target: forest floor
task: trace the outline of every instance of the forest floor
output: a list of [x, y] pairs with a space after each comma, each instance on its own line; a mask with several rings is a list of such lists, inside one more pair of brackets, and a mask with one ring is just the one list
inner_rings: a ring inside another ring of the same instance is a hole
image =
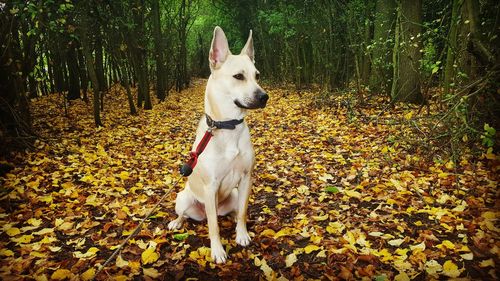
[[[247, 118], [256, 152], [253, 194], [250, 201], [248, 228], [252, 237], [251, 245], [244, 248], [235, 244], [235, 224], [228, 216], [219, 219], [223, 244], [229, 254], [228, 263], [221, 265], [211, 262], [206, 222], [188, 221], [180, 231], [170, 232], [166, 226], [174, 217], [174, 201], [183, 181], [146, 222], [140, 233], [127, 243], [115, 261], [111, 262], [95, 279], [102, 280], [156, 279], [177, 280], [191, 278], [202, 280], [302, 280], [307, 279], [330, 280], [357, 279], [374, 280], [431, 280], [451, 277], [476, 280], [498, 280], [498, 266], [500, 254], [498, 197], [499, 157], [491, 153], [473, 154], [466, 152], [455, 163], [439, 157], [431, 146], [425, 149], [415, 146], [415, 128], [423, 125], [416, 108], [404, 106], [386, 107], [387, 100], [380, 98], [367, 99], [353, 108], [347, 103], [331, 99], [328, 106], [317, 107], [311, 102], [316, 94], [309, 92], [298, 93], [292, 89], [267, 87], [271, 99], [265, 109], [252, 111]], [[172, 93], [164, 103], [155, 103], [154, 109], [130, 117], [124, 91], [115, 89], [106, 97], [103, 118], [104, 128], [94, 128], [90, 104], [79, 101], [72, 102], [65, 118], [59, 94], [39, 99], [32, 103], [36, 131], [41, 137], [33, 151], [18, 154], [7, 159], [15, 168], [0, 178], [0, 279], [73, 280], [91, 280], [97, 270], [179, 177], [178, 168], [186, 159], [195, 135], [196, 124], [203, 113], [204, 80], [198, 80], [193, 87], [180, 93]]]

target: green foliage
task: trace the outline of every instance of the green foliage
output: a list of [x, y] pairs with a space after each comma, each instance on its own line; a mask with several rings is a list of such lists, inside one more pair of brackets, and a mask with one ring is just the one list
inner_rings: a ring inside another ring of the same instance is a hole
[[422, 71], [424, 76], [427, 77], [434, 75], [440, 71], [442, 66], [441, 67], [441, 62], [438, 58], [439, 54], [437, 54], [436, 46], [433, 42], [432, 38], [426, 42], [424, 47], [423, 50], [423, 54], [421, 62]]
[[493, 147], [495, 143], [496, 130], [487, 123], [485, 123], [483, 129], [485, 130], [484, 131], [481, 136], [482, 142], [483, 145], [488, 148]]
[[325, 188], [325, 191], [331, 193], [338, 193], [339, 191], [338, 187], [333, 186], [329, 186]]

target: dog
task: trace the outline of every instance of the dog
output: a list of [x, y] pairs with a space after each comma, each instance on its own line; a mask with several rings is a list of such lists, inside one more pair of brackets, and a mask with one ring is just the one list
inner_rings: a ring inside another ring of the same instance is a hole
[[[251, 240], [246, 227], [248, 202], [252, 184], [251, 176], [255, 160], [254, 151], [247, 124], [243, 120], [249, 109], [264, 108], [269, 98], [268, 94], [258, 85], [259, 73], [254, 64], [254, 49], [251, 29], [246, 43], [239, 55], [234, 55], [230, 52], [228, 42], [223, 30], [218, 26], [214, 29], [209, 56], [209, 62], [211, 74], [207, 82], [204, 103], [205, 116], [199, 122], [193, 149], [198, 145], [207, 131], [212, 132], [212, 137], [188, 179], [184, 189], [178, 193], [175, 202], [175, 211], [178, 217], [169, 223], [168, 228], [172, 230], [180, 228], [187, 217], [199, 221], [207, 219], [212, 259], [217, 263], [226, 263], [227, 256], [220, 239], [217, 216], [232, 213], [236, 215], [236, 243], [242, 246], [248, 246]], [[214, 126], [228, 123], [232, 126]]]

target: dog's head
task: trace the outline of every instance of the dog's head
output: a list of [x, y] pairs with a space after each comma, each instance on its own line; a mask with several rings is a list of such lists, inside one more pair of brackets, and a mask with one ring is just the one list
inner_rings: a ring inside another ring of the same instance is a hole
[[239, 55], [234, 55], [230, 52], [227, 39], [222, 29], [217, 26], [214, 30], [209, 56], [210, 67], [211, 71], [211, 79], [216, 88], [210, 95], [215, 99], [219, 101], [224, 100], [224, 102], [231, 101], [233, 106], [243, 109], [249, 109], [264, 108], [269, 97], [265, 91], [258, 85], [259, 73], [254, 64], [254, 50], [251, 30], [246, 43]]

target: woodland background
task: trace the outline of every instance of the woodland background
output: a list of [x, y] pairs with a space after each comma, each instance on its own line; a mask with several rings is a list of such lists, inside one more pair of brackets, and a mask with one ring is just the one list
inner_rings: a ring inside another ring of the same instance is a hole
[[170, 91], [179, 91], [189, 86], [192, 77], [206, 77], [209, 73], [206, 56], [214, 25], [221, 25], [226, 32], [233, 50], [241, 48], [250, 29], [254, 30], [258, 66], [267, 82], [294, 84], [297, 90], [317, 86], [320, 102], [326, 102], [329, 96], [368, 91], [371, 96], [389, 96], [392, 103], [399, 101], [424, 104], [434, 101], [439, 104], [442, 116], [434, 121], [440, 129], [430, 133], [435, 138], [445, 138], [456, 148], [462, 141], [469, 145], [479, 141], [489, 147], [493, 146], [498, 124], [498, 87], [499, 5], [497, 1], [462, 0], [444, 1], [377, 1], [371, 0], [335, 1], [197, 1], [193, 0], [171, 1], [150, 0], [124, 1], [10, 1], [1, 4], [0, 29], [1, 54], [0, 61], [1, 123], [0, 132], [3, 145], [29, 145], [36, 134], [31, 125], [30, 99], [58, 92], [64, 112], [74, 99], [89, 100], [89, 95], [93, 96], [93, 112], [96, 126], [103, 125], [100, 115], [111, 86], [118, 82], [126, 89], [131, 115], [142, 109], [152, 109], [152, 95], [162, 102]]
[[[73, 280], [186, 279], [223, 280], [311, 280], [432, 280], [448, 278], [497, 281], [500, 244], [498, 187], [500, 164], [498, 152], [500, 76], [500, 2], [492, 0], [332, 0], [308, 1], [153, 0], [26, 1], [12, 0], [0, 4], [0, 279]], [[222, 242], [229, 254], [228, 264], [216, 265], [210, 258], [207, 224], [188, 221], [182, 230], [170, 233], [165, 225], [174, 217], [173, 203], [183, 179], [113, 261], [98, 273], [100, 266], [136, 227], [138, 223], [172, 186], [193, 142], [196, 124], [203, 113], [203, 91], [209, 72], [207, 55], [215, 25], [223, 27], [233, 53], [239, 52], [252, 28], [261, 84], [271, 97], [266, 109], [251, 112], [247, 118], [257, 156], [249, 214], [249, 229], [253, 241], [246, 249], [234, 244], [234, 222], [229, 218], [220, 218]]]

